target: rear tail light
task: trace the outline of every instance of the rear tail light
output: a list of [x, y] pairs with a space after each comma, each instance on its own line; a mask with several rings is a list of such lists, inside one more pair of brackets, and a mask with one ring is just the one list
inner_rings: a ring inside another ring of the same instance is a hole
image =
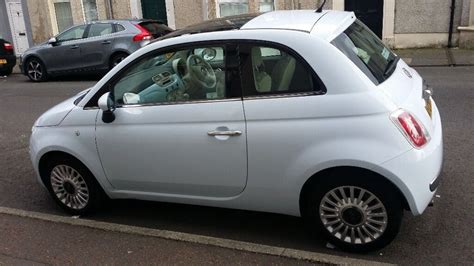
[[13, 51], [13, 45], [9, 43], [4, 43], [4, 46], [5, 50], [9, 51]]
[[421, 148], [429, 142], [430, 138], [429, 134], [423, 124], [413, 115], [407, 111], [402, 109], [400, 109], [391, 114], [391, 118], [392, 120], [411, 144], [416, 148]]
[[147, 40], [151, 40], [152, 39], [152, 35], [144, 28], [138, 24], [134, 26], [137, 27], [140, 31], [140, 33], [139, 33], [133, 37], [133, 41], [135, 42]]

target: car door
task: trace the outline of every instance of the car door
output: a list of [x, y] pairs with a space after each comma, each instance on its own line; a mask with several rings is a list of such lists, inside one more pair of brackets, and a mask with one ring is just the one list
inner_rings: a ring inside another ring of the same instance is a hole
[[56, 43], [50, 43], [46, 49], [43, 49], [38, 52], [42, 58], [47, 68], [48, 72], [54, 72], [71, 71], [80, 68], [81, 62], [80, 45], [87, 27], [87, 25], [80, 25], [67, 30], [56, 37]]
[[90, 26], [86, 34], [86, 38], [81, 45], [82, 68], [87, 69], [108, 69], [110, 56], [113, 43], [114, 39], [114, 28], [113, 24], [109, 23], [94, 23], [90, 25]]
[[97, 147], [105, 173], [110, 182], [116, 190], [179, 195], [213, 197], [219, 198], [236, 196], [244, 190], [247, 179], [247, 159], [246, 128], [241, 97], [236, 50], [221, 44], [211, 46], [224, 50], [227, 64], [225, 76], [227, 81], [218, 85], [215, 69], [194, 51], [206, 45], [200, 44], [183, 48], [151, 53], [133, 63], [110, 83], [111, 99], [116, 108], [114, 112], [115, 120], [110, 123], [105, 123], [98, 117], [96, 129]]
[[242, 83], [244, 106], [247, 126], [248, 158], [248, 179], [257, 184], [263, 184], [271, 178], [273, 186], [268, 190], [281, 191], [279, 186], [287, 186], [289, 180], [301, 170], [298, 163], [305, 162], [304, 158], [315, 154], [305, 154], [309, 147], [314, 147], [319, 141], [319, 126], [323, 125], [325, 120], [321, 118], [320, 103], [325, 100], [323, 96], [325, 89], [323, 84], [305, 60], [294, 51], [283, 45], [267, 42], [246, 43], [239, 46], [242, 71]]

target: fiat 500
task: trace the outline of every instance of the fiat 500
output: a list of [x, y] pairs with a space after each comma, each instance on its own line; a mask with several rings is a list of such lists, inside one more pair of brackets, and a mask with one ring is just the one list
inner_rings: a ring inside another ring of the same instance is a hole
[[379, 249], [393, 240], [399, 230], [404, 210], [409, 210], [414, 215], [421, 215], [430, 203], [438, 186], [443, 154], [441, 119], [430, 88], [418, 74], [378, 39], [353, 13], [334, 11], [277, 11], [260, 15], [247, 15], [209, 21], [177, 31], [141, 49], [128, 57], [91, 88], [55, 106], [40, 117], [33, 126], [30, 147], [31, 158], [40, 181], [49, 191], [55, 201], [69, 213], [84, 214], [98, 208], [103, 199], [128, 198], [270, 212], [304, 217], [310, 229], [321, 230], [332, 243], [345, 250], [364, 251]]

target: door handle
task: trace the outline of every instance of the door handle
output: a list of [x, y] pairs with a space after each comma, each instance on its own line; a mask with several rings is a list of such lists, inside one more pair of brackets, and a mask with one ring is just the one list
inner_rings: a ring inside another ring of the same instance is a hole
[[75, 45], [71, 46], [71, 49], [77, 49], [80, 47], [78, 45]]
[[227, 130], [229, 131], [225, 131], [211, 130], [213, 131], [209, 131], [208, 134], [210, 136], [238, 136], [242, 135], [242, 132], [240, 131], [233, 131]]
[[111, 44], [111, 41], [103, 41], [100, 43], [105, 44]]

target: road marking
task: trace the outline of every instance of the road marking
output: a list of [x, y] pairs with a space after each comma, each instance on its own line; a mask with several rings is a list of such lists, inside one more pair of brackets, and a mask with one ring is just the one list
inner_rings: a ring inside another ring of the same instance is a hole
[[391, 265], [379, 262], [319, 253], [265, 245], [227, 239], [165, 230], [155, 229], [97, 221], [86, 219], [61, 216], [4, 207], [0, 207], [0, 214], [10, 215], [51, 222], [102, 230], [112, 232], [124, 233], [149, 237], [155, 237], [170, 240], [206, 245], [235, 250], [282, 257], [286, 258], [302, 260], [318, 263], [340, 265]]

